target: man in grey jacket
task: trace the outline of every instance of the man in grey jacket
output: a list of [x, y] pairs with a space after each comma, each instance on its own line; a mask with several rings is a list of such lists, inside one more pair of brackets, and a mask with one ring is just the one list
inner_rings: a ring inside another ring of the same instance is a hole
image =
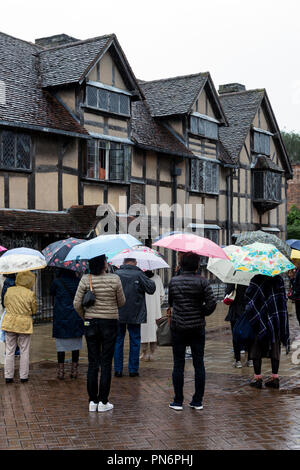
[[125, 305], [119, 309], [119, 314], [118, 333], [115, 348], [114, 359], [115, 377], [122, 377], [124, 349], [124, 341], [127, 327], [129, 333], [130, 345], [128, 368], [130, 377], [134, 377], [139, 375], [139, 358], [141, 338], [141, 323], [146, 323], [147, 319], [147, 314], [145, 298], [145, 293], [152, 295], [155, 291], [156, 287], [154, 282], [147, 277], [137, 265], [136, 259], [131, 258], [126, 258], [122, 266], [115, 272], [121, 279], [123, 289], [126, 299]]

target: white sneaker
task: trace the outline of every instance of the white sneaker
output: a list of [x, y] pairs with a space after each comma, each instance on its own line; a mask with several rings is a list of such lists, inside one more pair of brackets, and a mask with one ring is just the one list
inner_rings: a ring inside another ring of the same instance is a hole
[[245, 354], [245, 350], [241, 350], [240, 352], [241, 354]]
[[98, 407], [98, 404], [93, 402], [94, 401], [90, 401], [89, 404], [89, 412], [96, 412]]
[[101, 402], [99, 402], [98, 407], [98, 412], [103, 412], [108, 411], [112, 409], [113, 409], [114, 405], [108, 402], [105, 404], [104, 404]]
[[253, 360], [249, 360], [246, 362], [246, 366], [249, 367], [253, 367]]
[[233, 367], [238, 368], [242, 368], [242, 363], [240, 361], [236, 361], [235, 363], [234, 361]]

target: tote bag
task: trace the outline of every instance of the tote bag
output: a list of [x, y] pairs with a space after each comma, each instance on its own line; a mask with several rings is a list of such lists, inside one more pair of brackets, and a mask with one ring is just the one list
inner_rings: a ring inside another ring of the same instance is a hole
[[247, 318], [246, 313], [243, 313], [237, 320], [233, 329], [233, 339], [235, 343], [241, 345], [247, 349], [247, 348], [253, 341], [255, 337], [253, 329], [248, 319]]
[[158, 324], [157, 331], [157, 344], [160, 346], [172, 346], [172, 336], [169, 322], [169, 318], [168, 316], [164, 316], [157, 320], [157, 326]]

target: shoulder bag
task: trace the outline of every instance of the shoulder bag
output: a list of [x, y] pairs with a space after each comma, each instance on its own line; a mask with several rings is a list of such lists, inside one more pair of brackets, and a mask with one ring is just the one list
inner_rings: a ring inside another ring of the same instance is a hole
[[160, 346], [172, 346], [172, 336], [170, 327], [171, 319], [171, 310], [170, 307], [167, 311], [167, 315], [162, 317], [156, 321], [157, 325], [157, 344]]
[[94, 293], [93, 294], [92, 281], [91, 274], [89, 274], [89, 285], [90, 289], [84, 294], [82, 301], [82, 306], [85, 308], [87, 308], [94, 305], [96, 300], [96, 297]]

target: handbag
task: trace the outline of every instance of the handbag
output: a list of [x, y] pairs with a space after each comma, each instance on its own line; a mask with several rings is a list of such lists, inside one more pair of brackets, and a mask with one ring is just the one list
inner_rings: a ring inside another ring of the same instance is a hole
[[243, 313], [237, 320], [234, 326], [233, 331], [233, 341], [237, 344], [244, 346], [247, 350], [247, 348], [253, 341], [255, 337], [254, 331], [247, 317], [246, 313]]
[[231, 293], [226, 295], [223, 301], [223, 303], [227, 305], [231, 305], [234, 302], [236, 294], [236, 289], [234, 289]]
[[94, 293], [93, 294], [92, 283], [91, 274], [89, 274], [89, 285], [90, 289], [84, 294], [82, 301], [82, 306], [85, 308], [87, 308], [94, 305], [96, 300], [96, 297]]
[[157, 344], [160, 346], [172, 346], [172, 336], [170, 326], [170, 314], [166, 315], [168, 316], [164, 316], [157, 320]]

